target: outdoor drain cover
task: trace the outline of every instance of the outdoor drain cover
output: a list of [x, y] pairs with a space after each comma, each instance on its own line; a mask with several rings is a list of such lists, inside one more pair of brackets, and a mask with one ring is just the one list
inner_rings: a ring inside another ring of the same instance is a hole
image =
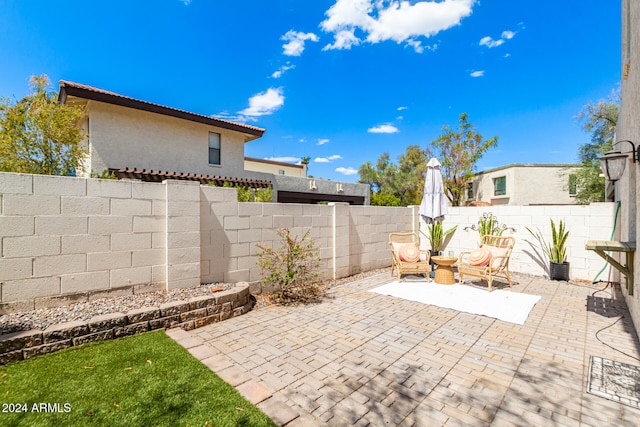
[[589, 393], [636, 408], [640, 409], [640, 367], [597, 357], [591, 355], [587, 391]]

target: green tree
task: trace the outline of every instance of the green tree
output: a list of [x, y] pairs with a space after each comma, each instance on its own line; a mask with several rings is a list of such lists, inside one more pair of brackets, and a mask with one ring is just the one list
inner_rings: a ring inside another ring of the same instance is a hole
[[87, 153], [82, 143], [86, 135], [79, 125], [84, 113], [82, 107], [59, 103], [55, 92], [48, 90], [50, 83], [48, 77], [44, 74], [38, 77], [34, 76], [29, 81], [33, 92], [16, 103], [4, 97], [0, 102], [0, 171], [54, 175], [76, 175]]
[[301, 165], [302, 164], [306, 166], [306, 170], [305, 171], [306, 175], [308, 175], [308, 166], [310, 161], [310, 157], [308, 156], [304, 156], [306, 157], [302, 157], [301, 161]]
[[415, 205], [420, 204], [422, 198], [424, 186], [424, 174], [426, 170], [426, 153], [417, 145], [411, 145], [406, 148], [405, 153], [400, 155], [398, 165], [392, 162], [387, 151], [379, 157], [375, 166], [369, 162], [365, 162], [358, 170], [360, 177], [358, 182], [370, 184], [372, 193], [372, 204], [391, 206], [398, 206], [398, 201], [400, 206]]
[[600, 202], [605, 200], [605, 182], [602, 177], [598, 158], [611, 149], [618, 119], [620, 99], [619, 91], [613, 91], [608, 100], [601, 100], [596, 103], [587, 103], [575, 118], [582, 124], [583, 131], [591, 134], [591, 141], [579, 147], [578, 157], [580, 168], [571, 172], [570, 185], [575, 187], [576, 194], [575, 199], [577, 204], [588, 204], [592, 202]]
[[498, 146], [498, 136], [483, 141], [483, 136], [477, 132], [472, 123], [469, 122], [467, 113], [460, 113], [458, 129], [454, 131], [448, 124], [442, 128], [443, 134], [431, 143], [431, 148], [426, 150], [427, 157], [437, 157], [440, 162], [446, 196], [453, 206], [460, 206], [468, 184], [473, 176], [476, 163], [489, 149]]

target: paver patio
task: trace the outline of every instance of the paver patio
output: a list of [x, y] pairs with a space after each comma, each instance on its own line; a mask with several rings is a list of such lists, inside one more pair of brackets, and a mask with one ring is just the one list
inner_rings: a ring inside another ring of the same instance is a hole
[[[170, 334], [278, 422], [290, 426], [485, 426], [640, 426], [640, 410], [587, 393], [590, 355], [639, 366], [640, 346], [621, 294], [612, 301], [611, 290], [595, 292], [605, 287], [570, 284], [514, 274], [514, 291], [542, 295], [523, 326], [489, 318], [371, 293], [367, 290], [394, 280], [386, 273], [333, 288], [323, 303], [303, 306], [271, 306], [189, 332], [170, 330]], [[602, 342], [623, 351], [626, 355], [612, 349]]]

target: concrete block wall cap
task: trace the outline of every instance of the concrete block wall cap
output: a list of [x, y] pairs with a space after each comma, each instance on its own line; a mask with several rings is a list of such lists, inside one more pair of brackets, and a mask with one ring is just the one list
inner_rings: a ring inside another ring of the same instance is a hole
[[41, 345], [43, 342], [43, 335], [41, 330], [33, 330], [31, 331], [23, 331], [5, 335], [0, 337], [0, 353], [6, 353], [22, 349], [26, 347], [31, 347]]
[[76, 320], [62, 323], [55, 324], [50, 326], [44, 330], [44, 333], [71, 329], [84, 327], [88, 326], [87, 322], [83, 321]]
[[0, 342], [19, 339], [32, 337], [35, 336], [42, 335], [43, 331], [39, 329], [35, 329], [31, 330], [25, 331], [20, 331], [8, 334], [0, 335]]
[[159, 308], [155, 307], [142, 307], [144, 308], [134, 309], [127, 312], [127, 318], [129, 322], [133, 324], [141, 322], [146, 321], [157, 319], [161, 317], [161, 313]]
[[190, 310], [194, 310], [208, 307], [216, 304], [216, 299], [214, 295], [205, 295], [203, 296], [193, 297], [188, 300], [189, 306], [190, 306]]
[[190, 304], [185, 301], [174, 301], [162, 304], [161, 304], [159, 308], [163, 317], [171, 315], [178, 315], [189, 310]]
[[237, 290], [233, 289], [229, 289], [231, 290], [227, 290], [215, 293], [216, 300], [217, 304], [223, 304], [235, 301], [237, 294]]
[[122, 313], [112, 313], [110, 314], [100, 315], [94, 317], [87, 322], [91, 333], [95, 333], [103, 331], [114, 328], [119, 326], [123, 326], [127, 324], [127, 316]]
[[118, 319], [119, 318], [125, 316], [125, 314], [123, 313], [107, 313], [109, 314], [105, 314], [92, 317], [87, 323], [93, 323], [108, 320]]

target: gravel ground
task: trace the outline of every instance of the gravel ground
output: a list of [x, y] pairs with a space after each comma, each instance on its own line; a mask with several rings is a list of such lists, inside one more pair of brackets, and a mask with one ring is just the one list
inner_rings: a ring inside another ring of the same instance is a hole
[[[232, 283], [217, 283], [199, 286], [198, 288], [176, 289], [168, 292], [164, 291], [150, 292], [140, 294], [96, 299], [64, 306], [52, 308], [46, 308], [25, 312], [18, 312], [0, 316], [0, 335], [34, 329], [45, 329], [52, 325], [77, 320], [86, 321], [95, 316], [113, 313], [125, 313], [130, 310], [145, 307], [156, 307], [167, 302], [187, 300], [193, 297], [208, 295], [216, 291], [230, 289], [236, 285]], [[332, 286], [336, 286], [381, 273], [390, 269], [379, 269], [337, 280]], [[258, 298], [257, 309], [270, 303], [268, 298]]]

